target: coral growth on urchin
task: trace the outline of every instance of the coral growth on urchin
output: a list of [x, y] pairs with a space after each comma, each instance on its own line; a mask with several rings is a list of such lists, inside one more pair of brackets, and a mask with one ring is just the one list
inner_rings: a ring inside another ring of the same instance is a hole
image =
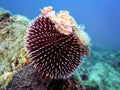
[[[29, 54], [29, 58], [30, 58], [34, 68], [38, 69], [37, 70], [42, 76], [47, 77], [54, 79], [60, 79], [67, 78], [72, 75], [72, 74], [80, 64], [83, 56], [88, 54], [89, 51], [87, 47], [83, 45], [76, 33], [74, 35], [73, 28], [76, 24], [72, 17], [67, 14], [69, 16], [67, 21], [65, 20], [65, 14], [63, 15], [64, 17], [63, 17], [59, 15], [55, 15], [55, 13], [52, 9], [52, 7], [46, 7], [40, 12], [43, 14], [36, 19], [35, 19], [31, 25], [27, 33], [26, 42], [26, 46]], [[66, 13], [64, 12], [61, 14]]]

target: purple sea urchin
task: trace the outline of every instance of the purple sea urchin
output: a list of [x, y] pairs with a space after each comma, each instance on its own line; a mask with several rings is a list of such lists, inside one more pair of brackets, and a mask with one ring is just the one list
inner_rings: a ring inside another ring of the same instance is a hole
[[51, 78], [58, 79], [66, 78], [72, 75], [72, 74], [80, 64], [83, 55], [87, 54], [88, 50], [78, 39], [75, 34], [71, 33], [73, 34], [66, 35], [62, 33], [59, 32], [55, 26], [55, 25], [49, 17], [41, 16], [37, 18], [30, 27], [27, 34], [26, 42], [26, 46], [29, 54], [29, 58], [30, 58], [34, 68], [36, 68], [39, 73], [43, 76]]

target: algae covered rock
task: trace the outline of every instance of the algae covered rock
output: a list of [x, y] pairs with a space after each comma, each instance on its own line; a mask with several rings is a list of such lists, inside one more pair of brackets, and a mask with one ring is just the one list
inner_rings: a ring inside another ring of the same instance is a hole
[[25, 46], [24, 40], [24, 36], [29, 24], [30, 20], [29, 20], [25, 17], [19, 15], [11, 16], [11, 14], [7, 11], [8, 12], [4, 11], [6, 10], [0, 9], [0, 83], [1, 89], [4, 89], [13, 76], [15, 72], [19, 70], [21, 68], [26, 64], [28, 63], [27, 54], [25, 50], [24, 44]]
[[0, 8], [0, 29], [1, 29], [10, 24], [11, 22], [10, 16], [11, 16], [10, 12], [8, 11], [3, 10], [5, 9]]
[[97, 63], [89, 69], [92, 69], [90, 70], [89, 70], [88, 75], [87, 73], [88, 79], [86, 80], [81, 80], [83, 85], [85, 86], [87, 90], [120, 90], [120, 85], [119, 87], [120, 83], [120, 79], [119, 81], [120, 75], [120, 73], [113, 68], [113, 67], [106, 63], [100, 62], [98, 63]]

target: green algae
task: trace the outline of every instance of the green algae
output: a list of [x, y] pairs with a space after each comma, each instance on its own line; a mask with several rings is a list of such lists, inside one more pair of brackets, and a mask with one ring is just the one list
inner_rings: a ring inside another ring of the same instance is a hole
[[[16, 16], [12, 16], [9, 18], [12, 22], [8, 24], [4, 27], [0, 29], [0, 84], [2, 89], [5, 89], [8, 83], [12, 78], [14, 76], [15, 72], [19, 70], [24, 66], [25, 66], [28, 61], [27, 54], [25, 50], [25, 46], [24, 39], [25, 33], [28, 28], [30, 20], [29, 20], [25, 17], [18, 15], [14, 15]], [[5, 11], [2, 10], [4, 9], [0, 9], [0, 17], [4, 18], [3, 17], [3, 16], [5, 12]]]

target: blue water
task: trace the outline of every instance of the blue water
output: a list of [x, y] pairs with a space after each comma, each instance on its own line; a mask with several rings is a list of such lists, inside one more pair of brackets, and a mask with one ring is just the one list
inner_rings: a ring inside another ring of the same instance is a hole
[[39, 15], [40, 11], [43, 7], [51, 5], [52, 6], [53, 6], [55, 11], [64, 10], [68, 10], [73, 17], [74, 17], [78, 24], [84, 24], [86, 28], [85, 31], [88, 33], [92, 40], [92, 43], [96, 43], [100, 45], [102, 47], [112, 49], [120, 49], [120, 11], [120, 0], [0, 0], [0, 7], [1, 7], [7, 10], [11, 11], [12, 14], [20, 14], [25, 16], [29, 18], [30, 19], [32, 19]]

